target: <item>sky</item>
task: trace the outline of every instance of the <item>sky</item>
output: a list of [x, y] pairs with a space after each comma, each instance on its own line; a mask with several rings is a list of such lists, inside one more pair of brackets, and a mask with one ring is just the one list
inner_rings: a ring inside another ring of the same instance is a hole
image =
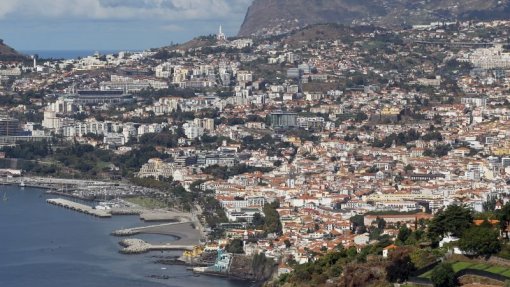
[[201, 35], [216, 34], [220, 24], [227, 36], [236, 36], [247, 10], [253, 0], [0, 0], [0, 39], [10, 46], [20, 51], [35, 50], [139, 50], [164, 46], [174, 43], [181, 43]]

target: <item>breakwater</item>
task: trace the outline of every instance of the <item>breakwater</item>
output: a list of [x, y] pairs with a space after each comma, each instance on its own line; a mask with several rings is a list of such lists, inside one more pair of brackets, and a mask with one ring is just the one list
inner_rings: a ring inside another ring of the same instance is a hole
[[182, 245], [168, 244], [156, 245], [150, 244], [140, 239], [124, 239], [118, 243], [124, 248], [118, 252], [125, 254], [137, 254], [146, 253], [152, 251], [160, 251], [181, 250], [192, 250], [194, 246], [188, 245]]
[[91, 207], [90, 206], [59, 198], [60, 199], [47, 199], [46, 202], [50, 204], [56, 205], [62, 207], [77, 211], [86, 214], [96, 216], [102, 218], [108, 218], [112, 216], [108, 211], [102, 210], [98, 210]]
[[147, 231], [148, 229], [153, 228], [162, 227], [166, 227], [174, 225], [182, 224], [182, 222], [175, 222], [173, 223], [169, 223], [154, 225], [127, 229], [117, 230], [111, 233], [111, 235], [120, 237], [123, 236], [130, 236], [142, 233]]

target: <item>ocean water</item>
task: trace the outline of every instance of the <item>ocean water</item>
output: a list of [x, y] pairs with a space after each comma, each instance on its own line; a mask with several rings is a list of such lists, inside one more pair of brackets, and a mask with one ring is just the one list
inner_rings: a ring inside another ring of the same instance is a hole
[[[249, 283], [208, 276], [195, 277], [183, 266], [154, 264], [157, 256], [178, 255], [180, 252], [155, 252], [139, 255], [125, 255], [118, 253], [120, 239], [109, 235], [115, 229], [134, 227], [145, 224], [135, 216], [115, 216], [109, 219], [101, 219], [45, 203], [47, 196], [41, 189], [26, 188], [22, 189], [15, 186], [0, 186], [0, 286], [17, 287], [35, 286], [42, 287], [90, 287], [115, 287], [206, 286], [211, 287], [222, 286], [233, 287], [250, 285]], [[169, 241], [174, 238], [161, 235], [138, 236], [152, 243]], [[148, 278], [152, 275], [170, 277], [170, 279], [158, 279]]]
[[38, 54], [39, 58], [48, 59], [76, 59], [79, 57], [85, 57], [93, 55], [97, 52], [102, 55], [111, 54], [117, 53], [117, 50], [25, 50], [20, 52], [25, 55], [31, 55]]

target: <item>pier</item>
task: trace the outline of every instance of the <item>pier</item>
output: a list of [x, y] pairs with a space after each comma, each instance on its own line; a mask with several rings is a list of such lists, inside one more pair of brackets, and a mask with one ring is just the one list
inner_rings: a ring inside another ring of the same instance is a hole
[[59, 199], [47, 199], [46, 201], [47, 203], [59, 206], [80, 212], [84, 213], [85, 214], [96, 216], [102, 218], [108, 218], [112, 216], [108, 211], [102, 210], [98, 210], [86, 205], [63, 199], [57, 198]]
[[157, 245], [153, 245], [142, 240], [138, 239], [131, 239], [131, 238], [120, 241], [119, 244], [124, 247], [120, 252], [126, 254], [134, 254], [145, 253], [151, 251], [180, 250], [184, 250], [193, 251], [196, 246], [200, 244], [200, 233], [192, 222], [175, 222], [173, 223], [167, 223], [141, 227], [125, 229], [115, 231], [110, 235], [119, 236], [131, 236], [137, 234], [155, 234], [172, 236], [177, 238], [176, 240], [171, 242]]
[[117, 230], [111, 233], [111, 235], [120, 237], [123, 236], [129, 236], [138, 234], [146, 232], [148, 229], [162, 227], [166, 227], [168, 226], [182, 224], [182, 222], [175, 222], [173, 223], [168, 223], [141, 227], [118, 230]]
[[140, 239], [125, 239], [118, 243], [124, 247], [120, 252], [126, 254], [137, 254], [146, 253], [152, 251], [161, 251], [182, 250], [193, 250], [194, 246], [190, 245], [177, 245], [171, 244], [157, 245], [153, 245], [146, 242]]

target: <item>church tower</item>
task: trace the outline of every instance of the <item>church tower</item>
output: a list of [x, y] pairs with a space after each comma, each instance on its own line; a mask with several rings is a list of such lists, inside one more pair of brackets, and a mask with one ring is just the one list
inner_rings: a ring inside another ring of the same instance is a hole
[[224, 34], [222, 30], [222, 26], [220, 25], [218, 34], [217, 35], [217, 41], [222, 42], [226, 41], [227, 39], [225, 34]]

